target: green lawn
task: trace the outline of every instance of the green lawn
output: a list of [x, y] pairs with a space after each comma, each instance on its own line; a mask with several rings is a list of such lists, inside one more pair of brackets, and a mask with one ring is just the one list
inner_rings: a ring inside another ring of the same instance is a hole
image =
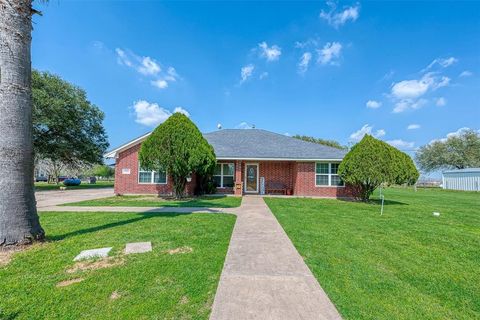
[[191, 198], [187, 198], [183, 200], [169, 200], [155, 196], [147, 195], [136, 195], [134, 196], [116, 196], [92, 200], [89, 200], [64, 204], [64, 206], [114, 206], [137, 207], [208, 207], [231, 208], [240, 206], [241, 202], [241, 197], [225, 196], [207, 196]]
[[[287, 199], [271, 198], [265, 200], [318, 280], [345, 319], [480, 319], [480, 193], [451, 191], [436, 189], [418, 189], [417, 193], [410, 189], [392, 188], [384, 191], [386, 202], [384, 214], [380, 217], [380, 206], [376, 203], [356, 203], [337, 200], [309, 199]], [[432, 217], [432, 211], [441, 212], [441, 217]]]
[[[220, 214], [184, 214], [164, 213], [160, 214], [51, 212], [41, 214], [41, 222], [48, 235], [48, 241], [23, 252], [16, 253], [10, 263], [0, 267], [0, 319], [208, 319], [235, 220], [234, 215]], [[72, 260], [81, 250], [112, 246], [113, 260], [97, 260], [97, 265], [108, 263], [114, 266], [92, 270], [68, 272], [75, 264]], [[126, 242], [152, 241], [153, 252], [126, 256], [122, 253]], [[83, 278], [83, 281], [62, 287], [56, 287], [61, 281]], [[179, 248], [185, 252], [172, 254], [167, 251]]]
[[[83, 182], [78, 186], [68, 186], [66, 190], [83, 189], [107, 188], [113, 188], [114, 184], [114, 181], [99, 181], [97, 180], [96, 184], [91, 184]], [[46, 182], [35, 182], [35, 190], [38, 191], [44, 191], [59, 190], [61, 186], [62, 187], [64, 186], [63, 183], [55, 184], [49, 184]]]

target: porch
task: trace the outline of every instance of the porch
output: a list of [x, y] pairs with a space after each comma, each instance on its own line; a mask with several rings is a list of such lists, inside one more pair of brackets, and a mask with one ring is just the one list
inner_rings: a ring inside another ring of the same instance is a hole
[[217, 188], [217, 193], [241, 195], [246, 194], [261, 194], [294, 195], [294, 187], [297, 169], [297, 163], [293, 161], [260, 161], [238, 160], [223, 160], [218, 162], [214, 177]]

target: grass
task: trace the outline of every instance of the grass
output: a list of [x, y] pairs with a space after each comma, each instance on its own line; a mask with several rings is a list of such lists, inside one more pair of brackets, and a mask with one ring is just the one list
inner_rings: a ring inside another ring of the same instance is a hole
[[[40, 214], [41, 222], [48, 235], [48, 241], [25, 251], [15, 253], [10, 263], [0, 267], [0, 319], [208, 319], [235, 220], [234, 215], [220, 214], [185, 214], [165, 213], [159, 214], [50, 212]], [[72, 260], [81, 250], [113, 246], [112, 260], [99, 260], [88, 266], [97, 267], [91, 270], [68, 272], [75, 264]], [[126, 242], [152, 241], [153, 252], [126, 256], [122, 253]], [[179, 252], [171, 254], [167, 251], [179, 248]]]
[[191, 198], [187, 198], [183, 200], [170, 200], [156, 196], [142, 195], [129, 196], [123, 195], [125, 196], [116, 196], [110, 197], [64, 204], [64, 206], [106, 206], [145, 207], [208, 207], [231, 208], [240, 206], [241, 201], [241, 197], [225, 196], [207, 196]]
[[[380, 217], [380, 207], [376, 201], [368, 204], [334, 200], [312, 199], [287, 199], [271, 198], [265, 200], [318, 280], [345, 319], [480, 319], [480, 193], [448, 191], [437, 189], [419, 189], [416, 193], [412, 189], [392, 188], [384, 191], [386, 201], [384, 214]], [[434, 211], [441, 213], [440, 217], [432, 217]]]
[[[71, 186], [65, 187], [68, 189], [66, 190], [85, 189], [108, 188], [113, 188], [114, 184], [114, 181], [99, 181], [97, 180], [96, 184], [91, 184], [83, 182], [78, 186]], [[35, 182], [35, 190], [38, 191], [44, 191], [59, 190], [61, 186], [62, 187], [64, 186], [63, 183], [55, 184], [49, 184], [46, 182]]]

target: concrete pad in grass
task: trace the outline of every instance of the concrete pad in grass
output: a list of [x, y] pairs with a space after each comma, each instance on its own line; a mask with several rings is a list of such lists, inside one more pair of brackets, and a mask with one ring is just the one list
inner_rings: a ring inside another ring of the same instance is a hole
[[137, 242], [135, 243], [127, 243], [126, 246], [125, 250], [125, 254], [128, 254], [143, 253], [152, 251], [152, 246], [151, 242]]
[[111, 251], [112, 247], [105, 247], [107, 248], [102, 248], [85, 250], [81, 251], [74, 259], [74, 261], [86, 260], [87, 259], [101, 258], [108, 257], [109, 252]]

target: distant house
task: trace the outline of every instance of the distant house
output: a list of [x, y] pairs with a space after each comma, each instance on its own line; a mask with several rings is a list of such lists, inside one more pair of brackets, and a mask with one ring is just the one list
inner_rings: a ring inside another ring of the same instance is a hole
[[[291, 194], [301, 196], [339, 197], [350, 197], [350, 188], [346, 187], [337, 173], [338, 167], [347, 151], [314, 143], [307, 142], [283, 135], [259, 129], [225, 129], [203, 134], [207, 141], [213, 146], [217, 159], [217, 164], [213, 178], [216, 184], [218, 193], [239, 195], [246, 194]], [[116, 159], [115, 184], [115, 194], [154, 194], [167, 195], [172, 193], [172, 183], [165, 171], [155, 172], [143, 170], [138, 160], [138, 154], [141, 144], [150, 134], [150, 132], [121, 146], [109, 152], [104, 156]], [[186, 192], [192, 194], [195, 187], [195, 176], [192, 181], [187, 183]]]
[[480, 191], [480, 168], [469, 168], [465, 169], [453, 170], [446, 171], [442, 173], [442, 188], [445, 189], [457, 190], [470, 191]]

